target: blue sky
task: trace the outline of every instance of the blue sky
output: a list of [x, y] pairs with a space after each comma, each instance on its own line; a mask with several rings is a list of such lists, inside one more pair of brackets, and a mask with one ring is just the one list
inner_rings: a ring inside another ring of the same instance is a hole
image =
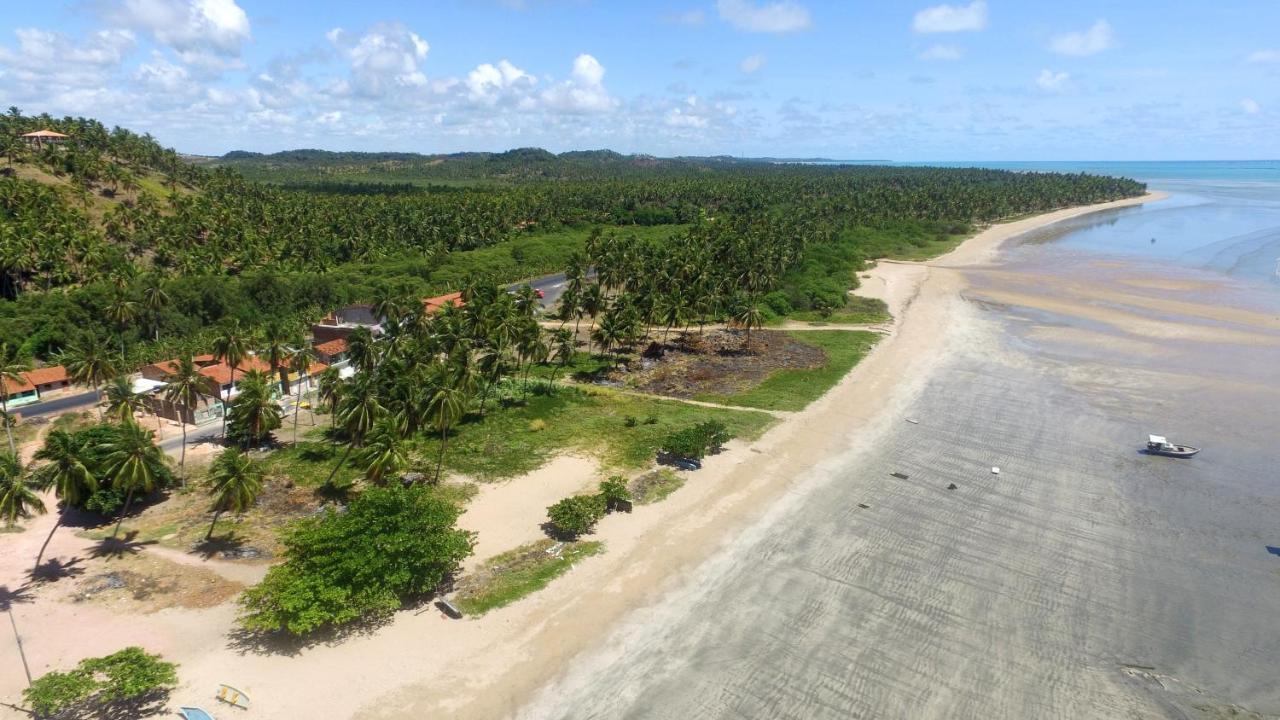
[[298, 147], [435, 152], [541, 146], [555, 151], [607, 147], [624, 152], [921, 160], [1271, 159], [1280, 157], [1280, 8], [1278, 0], [1079, 2], [843, 2], [808, 0], [731, 0], [628, 2], [617, 0], [440, 0], [429, 2], [262, 0], [55, 0], [44, 3], [8, 3], [0, 20], [0, 104], [33, 113], [84, 115], [152, 134], [182, 151], [216, 155], [232, 149], [271, 151]]

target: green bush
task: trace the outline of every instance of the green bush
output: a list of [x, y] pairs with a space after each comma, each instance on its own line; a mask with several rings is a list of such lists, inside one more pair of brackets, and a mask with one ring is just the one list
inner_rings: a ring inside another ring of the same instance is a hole
[[678, 457], [700, 460], [710, 452], [718, 451], [732, 437], [724, 423], [714, 420], [707, 420], [697, 425], [670, 433], [663, 441], [660, 447], [662, 453]]
[[549, 520], [556, 529], [565, 535], [572, 537], [590, 533], [596, 524], [606, 513], [606, 501], [602, 495], [584, 495], [567, 498], [547, 508]]
[[177, 685], [177, 664], [162, 661], [159, 655], [152, 655], [137, 647], [128, 647], [111, 655], [83, 660], [72, 670], [50, 672], [36, 680], [23, 693], [37, 718], [143, 717], [160, 711], [169, 691]]
[[433, 592], [473, 550], [474, 536], [455, 527], [459, 509], [422, 486], [392, 486], [368, 489], [349, 505], [346, 513], [331, 512], [292, 523], [283, 534], [286, 562], [271, 569], [261, 584], [246, 590], [240, 601], [245, 611], [240, 621], [248, 630], [281, 631], [300, 636], [321, 628], [340, 626], [369, 617], [384, 616], [400, 608], [404, 601]]
[[599, 484], [599, 497], [603, 500], [606, 510], [610, 512], [629, 508], [633, 499], [625, 478], [621, 476], [613, 476]]

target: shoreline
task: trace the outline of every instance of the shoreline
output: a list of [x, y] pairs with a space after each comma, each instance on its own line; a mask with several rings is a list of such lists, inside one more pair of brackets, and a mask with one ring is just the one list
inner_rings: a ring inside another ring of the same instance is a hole
[[[604, 518], [592, 539], [605, 541], [607, 552], [582, 562], [543, 591], [476, 619], [449, 621], [429, 607], [399, 612], [387, 626], [331, 644], [321, 643], [289, 655], [245, 650], [228, 637], [235, 611], [234, 602], [203, 610], [165, 610], [149, 615], [113, 617], [109, 609], [58, 603], [41, 613], [49, 627], [97, 627], [100, 631], [77, 642], [76, 651], [89, 655], [139, 643], [181, 664], [182, 685], [173, 693], [172, 705], [198, 703], [225, 681], [253, 696], [255, 718], [284, 718], [309, 713], [325, 717], [396, 718], [433, 714], [476, 719], [514, 716], [574, 665], [574, 660], [598, 649], [629, 617], [659, 603], [669, 592], [691, 585], [692, 574], [774, 513], [784, 512], [791, 499], [857, 454], [868, 450], [923, 387], [950, 347], [947, 330], [965, 308], [962, 273], [947, 270], [989, 262], [1006, 240], [1072, 217], [1164, 199], [1163, 192], [1137, 198], [1061, 210], [988, 227], [946, 254], [926, 262], [883, 261], [869, 272], [873, 278], [857, 292], [886, 299], [894, 318], [886, 337], [827, 393], [750, 443], [735, 442], [663, 503]], [[59, 652], [39, 641], [36, 615], [17, 605], [34, 670]]]
[[[564, 676], [575, 658], [597, 649], [627, 617], [660, 601], [667, 593], [687, 584], [692, 570], [713, 559], [741, 533], [782, 508], [774, 505], [845, 455], [865, 451], [923, 385], [947, 349], [945, 331], [964, 285], [958, 273], [932, 271], [989, 262], [1007, 240], [1072, 217], [1165, 199], [1166, 193], [1149, 193], [1141, 197], [1060, 210], [989, 227], [942, 256], [926, 262], [882, 262], [869, 272], [880, 291], [869, 292], [886, 300], [895, 318], [889, 335], [831, 390], [800, 413], [776, 426], [749, 447], [737, 447], [705, 469], [653, 511], [602, 523], [596, 539], [605, 540], [608, 552], [576, 567], [553, 587], [472, 622], [522, 631], [495, 638], [480, 657], [449, 658], [448, 672], [429, 681], [403, 686], [369, 704], [356, 717], [368, 720], [433, 713], [472, 718], [496, 718], [516, 716], [551, 683]], [[857, 428], [861, 437], [850, 440], [846, 431]]]

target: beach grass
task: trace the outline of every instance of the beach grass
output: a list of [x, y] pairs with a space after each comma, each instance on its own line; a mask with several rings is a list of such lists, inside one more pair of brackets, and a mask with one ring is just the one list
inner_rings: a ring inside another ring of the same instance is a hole
[[787, 333], [798, 341], [821, 348], [826, 356], [823, 366], [812, 369], [785, 369], [776, 371], [755, 387], [730, 395], [700, 394], [696, 399], [709, 402], [768, 410], [799, 411], [839, 382], [871, 349], [881, 337], [877, 332], [842, 330], [820, 330]]
[[892, 317], [885, 302], [877, 298], [870, 298], [850, 295], [847, 304], [824, 317], [820, 312], [811, 310], [797, 311], [772, 319], [769, 325], [780, 325], [788, 321], [808, 322], [834, 325], [877, 324], [889, 322]]
[[604, 543], [596, 541], [583, 541], [567, 543], [555, 543], [550, 540], [541, 540], [491, 558], [471, 575], [463, 578], [452, 603], [466, 615], [478, 616], [511, 603], [546, 587], [551, 581], [565, 573], [581, 560], [604, 551]]

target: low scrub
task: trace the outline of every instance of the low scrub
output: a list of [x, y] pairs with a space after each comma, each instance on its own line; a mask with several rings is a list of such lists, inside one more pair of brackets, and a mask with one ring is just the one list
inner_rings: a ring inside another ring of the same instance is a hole
[[732, 438], [725, 424], [715, 420], [707, 420], [696, 425], [670, 433], [664, 440], [660, 448], [661, 453], [676, 457], [700, 460], [710, 453], [716, 452]]
[[462, 580], [452, 601], [465, 615], [478, 615], [502, 607], [543, 588], [553, 580], [566, 572], [579, 561], [603, 551], [603, 543], [594, 541], [566, 543], [555, 543], [550, 540], [542, 540], [492, 558], [474, 573]]
[[632, 495], [623, 476], [613, 476], [600, 483], [598, 494], [575, 496], [562, 500], [547, 508], [550, 523], [559, 535], [570, 538], [590, 533], [601, 518], [609, 512], [630, 511], [632, 502]]
[[36, 718], [55, 720], [78, 718], [141, 718], [159, 713], [173, 688], [178, 685], [177, 664], [163, 661], [159, 655], [148, 654], [140, 647], [129, 647], [107, 656], [82, 660], [73, 670], [50, 672], [34, 681], [23, 693]]

